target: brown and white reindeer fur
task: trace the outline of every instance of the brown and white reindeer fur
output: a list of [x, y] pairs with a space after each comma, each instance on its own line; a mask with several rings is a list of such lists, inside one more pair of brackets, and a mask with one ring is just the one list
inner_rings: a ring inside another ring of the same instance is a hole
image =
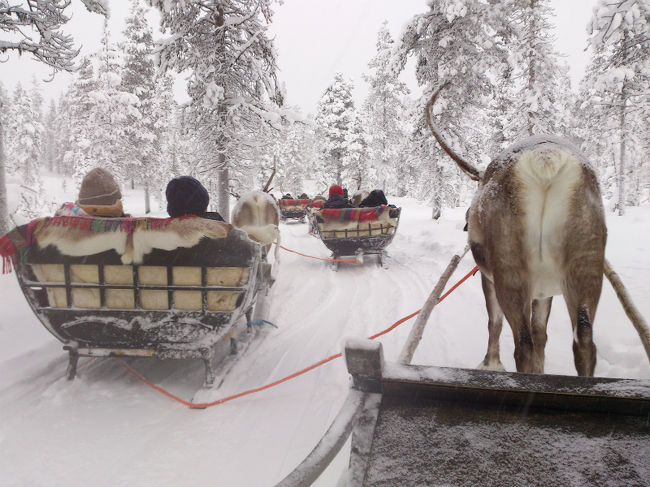
[[364, 190], [357, 190], [353, 195], [351, 201], [354, 207], [359, 207], [361, 203], [369, 194], [369, 192]]
[[432, 132], [442, 147], [479, 186], [469, 210], [468, 221], [468, 238], [474, 258], [481, 271], [482, 282], [489, 318], [488, 324], [489, 336], [487, 353], [480, 367], [495, 370], [503, 370], [499, 354], [499, 339], [504, 315], [512, 329], [515, 345], [515, 361], [518, 372], [544, 373], [544, 351], [547, 339], [546, 329], [553, 296], [562, 294], [566, 302], [573, 329], [574, 362], [579, 375], [593, 376], [596, 362], [596, 349], [593, 339], [593, 323], [601, 291], [604, 266], [604, 252], [607, 233], [598, 180], [592, 167], [572, 145], [563, 139], [545, 136], [531, 137], [510, 147], [494, 159], [483, 173], [454, 153], [446, 144], [430, 120], [430, 109], [442, 87], [436, 91], [426, 108], [427, 121]]
[[232, 225], [246, 232], [250, 238], [266, 246], [267, 253], [273, 241], [277, 241], [275, 252], [275, 258], [278, 262], [279, 255], [278, 250], [280, 242], [280, 234], [279, 230], [280, 212], [276, 202], [269, 194], [263, 191], [251, 191], [241, 196], [233, 209], [232, 216]]

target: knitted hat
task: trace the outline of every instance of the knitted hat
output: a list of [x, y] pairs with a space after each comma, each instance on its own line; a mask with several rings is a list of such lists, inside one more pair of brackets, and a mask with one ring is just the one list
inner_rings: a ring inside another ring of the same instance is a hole
[[82, 206], [87, 205], [98, 205], [113, 206], [122, 196], [119, 187], [113, 176], [109, 172], [102, 168], [95, 168], [86, 174], [81, 184], [78, 199], [78, 204]]
[[344, 194], [343, 189], [338, 185], [331, 185], [329, 189], [329, 196], [331, 196], [333, 194], [337, 194], [341, 196], [345, 195]]
[[172, 217], [182, 216], [188, 214], [199, 214], [204, 213], [207, 209], [209, 201], [209, 195], [206, 189], [199, 181], [192, 177], [188, 176], [182, 176], [173, 179], [169, 182], [166, 189], [167, 207], [168, 214]]

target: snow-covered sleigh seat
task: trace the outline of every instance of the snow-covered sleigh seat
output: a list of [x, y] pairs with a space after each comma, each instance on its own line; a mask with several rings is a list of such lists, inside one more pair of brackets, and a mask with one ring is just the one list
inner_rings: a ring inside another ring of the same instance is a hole
[[305, 216], [310, 203], [310, 199], [281, 199], [277, 201], [281, 213], [281, 217], [283, 220], [294, 219], [302, 220]]
[[378, 256], [379, 264], [385, 247], [390, 244], [397, 230], [402, 209], [383, 205], [372, 208], [344, 208], [340, 209], [326, 208], [315, 210], [311, 212], [312, 225], [320, 239], [331, 252], [334, 259], [344, 256], [355, 256], [373, 254]]
[[36, 220], [14, 230], [0, 240], [0, 252], [5, 258], [5, 266], [13, 263], [19, 283], [29, 304], [42, 323], [69, 350], [68, 378], [74, 378], [78, 356], [132, 356], [166, 358], [201, 358], [206, 366], [206, 385], [214, 380], [212, 361], [216, 345], [232, 347], [237, 332], [246, 328], [257, 301], [263, 300], [269, 280], [270, 269], [263, 256], [263, 247], [229, 224], [193, 217], [169, 219], [132, 218], [53, 217]]

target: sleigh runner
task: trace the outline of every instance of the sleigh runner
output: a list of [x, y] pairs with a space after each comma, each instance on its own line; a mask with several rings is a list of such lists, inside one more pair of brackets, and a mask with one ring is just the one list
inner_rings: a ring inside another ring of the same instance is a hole
[[336, 209], [326, 208], [312, 211], [311, 215], [313, 227], [317, 235], [332, 253], [332, 258], [336, 259], [346, 256], [376, 255], [380, 266], [382, 262], [382, 255], [384, 250], [391, 242], [397, 230], [401, 212], [401, 208], [394, 208], [383, 205], [375, 208], [348, 208]]
[[61, 342], [69, 353], [68, 379], [75, 377], [78, 356], [131, 356], [165, 358], [195, 358], [203, 360], [206, 368], [206, 385], [211, 385], [214, 378], [213, 362], [216, 349], [234, 351], [237, 336], [253, 318], [253, 310], [261, 307], [269, 283], [270, 269], [263, 256], [263, 246], [249, 239], [245, 233], [221, 222], [197, 218], [171, 219], [102, 219], [79, 217], [56, 217], [36, 221], [16, 229], [2, 239], [0, 249], [5, 259], [11, 258], [21, 288], [29, 304], [43, 325]]

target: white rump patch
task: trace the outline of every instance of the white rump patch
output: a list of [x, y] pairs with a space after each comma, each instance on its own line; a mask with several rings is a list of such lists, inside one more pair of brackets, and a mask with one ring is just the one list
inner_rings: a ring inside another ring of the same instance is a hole
[[560, 265], [555, 256], [559, 255], [566, 238], [563, 234], [567, 221], [569, 206], [576, 187], [580, 183], [582, 175], [582, 162], [571, 152], [558, 148], [545, 147], [541, 150], [529, 150], [522, 153], [515, 167], [515, 174], [525, 189], [522, 193], [525, 197], [522, 201], [525, 217], [526, 238], [525, 242], [532, 282], [534, 287], [531, 291], [534, 299], [562, 294], [562, 275], [560, 271]]

